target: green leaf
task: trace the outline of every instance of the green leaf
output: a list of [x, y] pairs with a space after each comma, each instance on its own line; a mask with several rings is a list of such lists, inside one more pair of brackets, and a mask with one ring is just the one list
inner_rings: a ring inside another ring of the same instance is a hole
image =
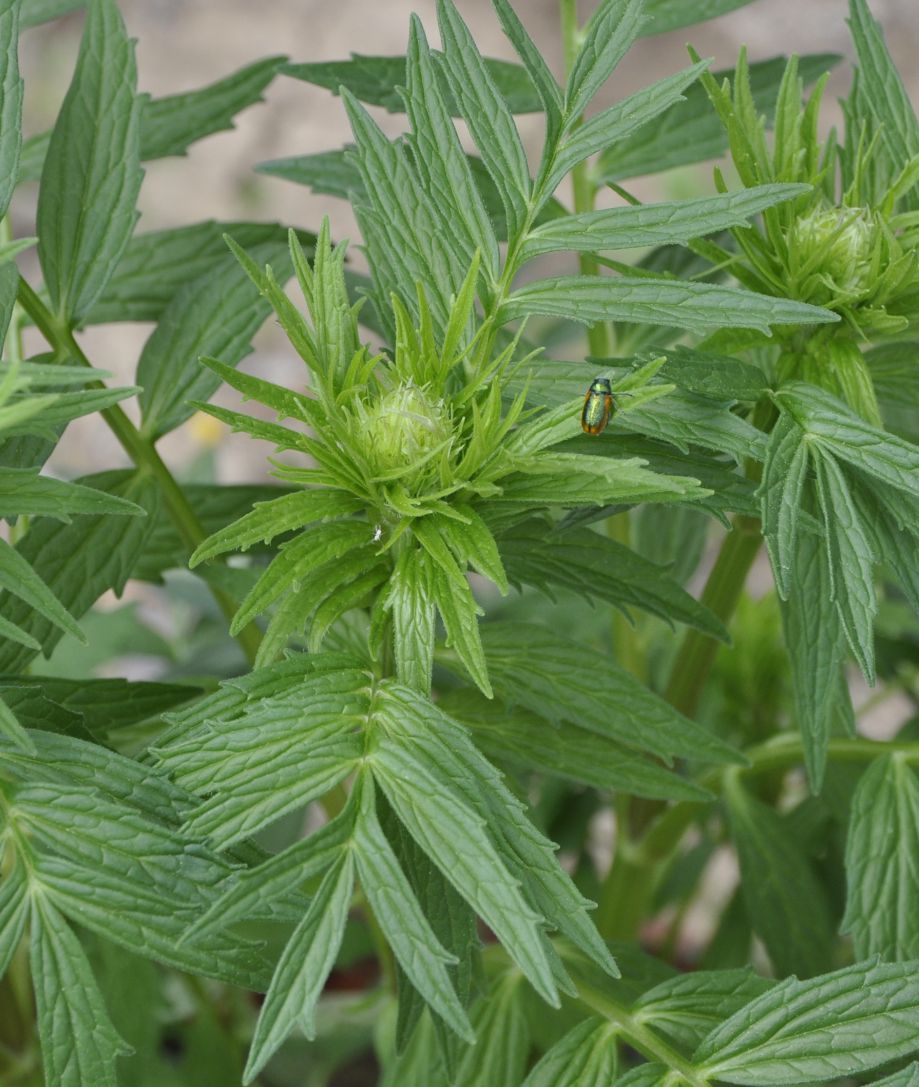
[[474, 1042], [475, 1035], [447, 971], [447, 966], [456, 964], [457, 958], [444, 948], [435, 935], [381, 827], [376, 813], [373, 778], [364, 778], [361, 784], [361, 803], [356, 823], [353, 848], [362, 885], [379, 924], [402, 969], [414, 987], [450, 1028], [466, 1041]]
[[570, 132], [546, 167], [545, 176], [540, 177], [539, 195], [545, 199], [552, 194], [567, 174], [579, 163], [591, 155], [616, 143], [652, 120], [662, 112], [682, 98], [682, 91], [697, 78], [707, 66], [707, 62], [703, 62], [666, 78], [631, 95], [615, 105], [591, 117], [587, 121]]
[[702, 971], [678, 975], [655, 986], [641, 995], [632, 1010], [633, 1017], [666, 1035], [688, 1051], [695, 1049], [709, 1032], [752, 1000], [771, 989], [775, 983], [754, 973], [750, 968], [730, 970]]
[[191, 699], [200, 693], [198, 688], [184, 685], [109, 679], [72, 680], [39, 676], [0, 677], [0, 695], [28, 728], [50, 730], [101, 743], [109, 731], [154, 718], [163, 712]]
[[354, 858], [350, 852], [343, 852], [326, 874], [304, 917], [285, 946], [260, 1013], [243, 1076], [244, 1084], [252, 1083], [270, 1058], [297, 1025], [309, 1039], [315, 1038], [315, 1007], [338, 954], [347, 920], [354, 880]]
[[133, 43], [129, 40], [114, 0], [94, 0], [89, 9], [76, 68], [51, 138], [39, 193], [37, 217], [39, 240], [38, 252], [52, 308], [61, 319], [75, 324], [87, 313], [111, 276], [131, 236], [137, 215], [135, 206], [142, 178], [139, 155], [139, 101], [135, 95], [136, 73]]
[[[412, 836], [474, 910], [483, 918], [540, 994], [552, 1005], [557, 1005], [556, 985], [539, 926], [542, 919], [528, 904], [491, 839], [484, 819], [467, 803], [459, 789], [468, 789], [468, 782], [454, 782], [438, 764], [424, 757], [421, 750], [405, 736], [403, 730], [410, 726], [414, 732], [414, 721], [396, 720], [387, 705], [380, 708], [379, 718], [385, 733], [376, 746], [372, 758], [373, 774], [396, 814]], [[462, 837], [455, 834], [458, 826], [464, 827]]]
[[[199, 363], [202, 356], [219, 356], [229, 365], [236, 365], [251, 349], [251, 339], [270, 313], [270, 305], [260, 297], [244, 271], [233, 257], [229, 255], [214, 269], [180, 289], [163, 313], [157, 326], [145, 345], [138, 364], [137, 379], [144, 388], [139, 398], [143, 416], [143, 430], [148, 436], [158, 437], [179, 425], [194, 413], [189, 400], [207, 400], [219, 386], [219, 377]], [[253, 251], [260, 261], [272, 263], [285, 261], [286, 245], [279, 243], [264, 243]]]
[[35, 898], [31, 918], [31, 968], [45, 1081], [63, 1087], [84, 1087], [89, 1084], [105, 1087], [117, 1087], [115, 1060], [132, 1052], [114, 1028], [85, 954], [77, 938], [54, 907], [40, 895]]
[[919, 1087], [919, 1063], [915, 1062], [899, 1071], [880, 1080], [874, 1081], [874, 1087]]
[[728, 641], [728, 634], [720, 620], [681, 587], [668, 573], [666, 568], [623, 545], [589, 529], [554, 529], [539, 519], [530, 519], [502, 533], [498, 542], [510, 581], [517, 584], [525, 582], [550, 593], [555, 585], [576, 592], [590, 600], [605, 600], [623, 608], [634, 605], [670, 622], [679, 621], [697, 628], [723, 641]]
[[[288, 63], [281, 68], [283, 74], [326, 88], [336, 94], [342, 86], [358, 100], [367, 104], [381, 106], [391, 112], [400, 113], [405, 112], [405, 102], [398, 89], [406, 85], [406, 58], [401, 56], [371, 56], [353, 53], [350, 60], [310, 63]], [[512, 113], [529, 113], [542, 111], [542, 102], [524, 68], [503, 60], [485, 59], [484, 64], [499, 93]], [[445, 84], [446, 104], [452, 115], [459, 116], [461, 111]]]
[[786, 414], [782, 414], [771, 433], [759, 493], [762, 504], [762, 529], [771, 561], [777, 591], [781, 599], [787, 600], [791, 589], [804, 484], [809, 468], [808, 450], [801, 430]]
[[802, 735], [805, 763], [811, 788], [815, 793], [821, 790], [829, 740], [834, 728], [851, 718], [848, 688], [843, 677], [844, 637], [839, 616], [832, 599], [829, 566], [823, 541], [811, 532], [798, 531], [793, 564], [796, 573], [789, 583], [788, 599], [781, 606], [784, 637], [790, 660], [797, 722]]
[[693, 1059], [701, 1076], [756, 1087], [829, 1080], [860, 1074], [919, 1050], [919, 975], [915, 962], [900, 964], [859, 963], [804, 982], [791, 977], [751, 1003], [710, 1034], [697, 1051]]
[[[653, 126], [646, 126], [630, 134], [600, 154], [596, 164], [597, 183], [615, 182], [719, 157], [728, 149], [728, 135], [716, 112], [711, 108], [705, 88], [698, 84], [686, 90], [685, 99], [669, 106]], [[773, 120], [777, 95], [788, 61], [783, 57], [775, 57], [768, 60], [755, 62], [748, 66], [749, 85], [757, 113], [766, 117], [767, 123]], [[818, 77], [832, 68], [841, 58], [835, 54], [816, 54], [799, 57], [798, 71], [805, 84], [813, 83]], [[737, 77], [734, 68], [711, 73], [719, 87], [727, 78], [733, 86]], [[673, 6], [683, 12], [690, 10], [679, 0]]]
[[919, 851], [919, 781], [911, 767], [897, 755], [889, 755], [875, 760], [861, 778], [853, 798], [846, 850], [847, 902], [843, 930], [852, 934], [856, 957], [863, 958], [877, 955], [886, 960], [919, 959], [919, 917], [914, 907], [919, 891], [919, 872], [914, 861]]
[[[266, 243], [287, 244], [287, 228], [277, 223], [223, 222], [211, 220], [188, 226], [139, 234], [132, 237], [112, 277], [84, 320], [83, 324], [104, 324], [119, 321], [157, 321], [180, 289], [191, 282], [214, 273], [214, 268], [223, 264], [228, 257], [224, 235], [231, 235], [240, 246], [256, 249]], [[304, 244], [313, 245], [315, 235], [303, 233], [300, 237]]]
[[617, 1030], [612, 1024], [592, 1018], [585, 1020], [566, 1034], [562, 1039], [549, 1049], [529, 1073], [522, 1087], [606, 1087], [614, 1081], [618, 1083]]
[[618, 276], [583, 277], [565, 276], [526, 284], [511, 294], [498, 311], [498, 319], [502, 324], [533, 314], [561, 317], [588, 324], [604, 320], [616, 320], [650, 324], [667, 324], [701, 334], [716, 328], [752, 328], [769, 335], [772, 324], [808, 325], [835, 321], [839, 316], [814, 306], [733, 288], [708, 284]]
[[39, 475], [37, 469], [0, 468], [0, 516], [10, 518], [20, 515], [44, 515], [66, 523], [70, 522], [70, 514], [143, 515], [143, 510], [135, 504], [92, 488]]
[[793, 972], [811, 976], [823, 972], [832, 961], [835, 925], [830, 915], [824, 890], [792, 830], [773, 809], [750, 795], [735, 780], [727, 794], [731, 834], [737, 850], [741, 872], [741, 884], [749, 916], [756, 933], [762, 938], [776, 971], [782, 976]]
[[442, 695], [439, 705], [472, 730], [478, 746], [494, 759], [603, 790], [618, 790], [651, 799], [668, 800], [674, 799], [707, 800], [711, 796], [704, 789], [614, 741], [566, 722], [552, 722], [534, 713], [500, 701], [488, 701], [477, 692], [467, 689]]
[[536, 227], [529, 233], [522, 247], [522, 261], [545, 253], [559, 250], [598, 252], [664, 244], [685, 243], [702, 236], [732, 227], [745, 227], [751, 217], [764, 209], [809, 191], [808, 185], [763, 185], [735, 192], [674, 203], [628, 206], [580, 213], [557, 218]]
[[86, 0], [23, 0], [22, 5], [21, 24], [22, 28], [31, 27], [56, 18], [85, 6]]
[[602, 0], [584, 30], [582, 42], [570, 71], [565, 92], [565, 112], [569, 129], [582, 115], [600, 88], [605, 83], [637, 37], [645, 20], [642, 0]]
[[231, 550], [244, 552], [259, 542], [269, 543], [279, 535], [313, 524], [356, 513], [363, 508], [361, 502], [345, 492], [325, 488], [321, 489], [295, 491], [267, 501], [256, 502], [253, 509], [242, 517], [209, 536], [196, 550], [189, 561], [189, 566], [193, 568], [204, 561]]
[[706, 728], [684, 717], [619, 665], [590, 647], [563, 638], [544, 628], [524, 623], [492, 623], [482, 626], [482, 637], [489, 673], [496, 690], [511, 703], [522, 706], [550, 720], [567, 720], [586, 730], [671, 762], [675, 756], [716, 763], [737, 761], [736, 751]]
[[467, 1047], [455, 1076], [451, 1082], [451, 1087], [479, 1087], [483, 1084], [517, 1084], [524, 1072], [530, 1045], [530, 1032], [521, 989], [521, 975], [512, 969], [494, 982], [487, 999], [478, 1003], [474, 1010], [473, 1018], [475, 1045]]
[[[562, 119], [563, 98], [558, 84], [541, 53], [531, 38], [508, 0], [492, 0], [503, 30], [520, 57], [534, 85], [546, 117], [546, 145], [553, 146], [561, 127]], [[512, 112], [522, 112], [512, 106]]]
[[[466, 782], [463, 798], [494, 833], [504, 861], [513, 865], [514, 876], [523, 886], [527, 896], [555, 926], [609, 976], [618, 978], [618, 969], [609, 951], [600, 939], [586, 912], [590, 905], [575, 888], [554, 857], [555, 846], [540, 834], [529, 820], [520, 801], [508, 790], [499, 774], [476, 750], [464, 729], [415, 692], [393, 685], [387, 689], [387, 702], [394, 702], [394, 712], [385, 714], [385, 729], [398, 732], [404, 745], [427, 753], [430, 766], [444, 765], [452, 782], [459, 786]], [[432, 859], [443, 869], [441, 862], [432, 854]], [[455, 883], [449, 872], [443, 873]]]
[[0, 541], [0, 586], [17, 597], [36, 613], [63, 632], [67, 632], [81, 641], [86, 641], [73, 617], [29, 563], [20, 553], [5, 541]]
[[[29, 752], [34, 751], [34, 747], [25, 730], [5, 701], [0, 697], [0, 733], [23, 750]], [[3, 962], [3, 949], [0, 945], [0, 978], [4, 969]], [[0, 918], [2, 918], [2, 905], [0, 905]]]
[[874, 682], [874, 646], [873, 621], [877, 608], [873, 571], [875, 559], [868, 536], [862, 523], [843, 474], [835, 460], [818, 451], [815, 461], [818, 501], [822, 513], [828, 553], [832, 597], [836, 604], [847, 640], [869, 684]]
[[690, 8], [681, 0], [645, 0], [645, 8], [648, 19], [642, 30], [642, 36], [659, 34], [709, 20], [749, 4], [752, 0], [694, 0]]
[[511, 112], [492, 78], [468, 28], [460, 16], [452, 0], [438, 0], [437, 11], [443, 47], [443, 68], [450, 88], [485, 165], [501, 195], [507, 219], [509, 238], [516, 238], [526, 218], [530, 193], [530, 174], [524, 150]]
[[211, 134], [233, 128], [234, 115], [262, 100], [262, 93], [286, 61], [285, 57], [276, 56], [262, 59], [206, 87], [145, 102], [141, 119], [141, 157], [144, 161], [185, 154], [189, 145]]
[[473, 175], [440, 91], [440, 85], [420, 20], [413, 15], [406, 66], [406, 109], [412, 128], [412, 143], [415, 165], [431, 198], [449, 222], [455, 239], [462, 249], [467, 267], [471, 264], [477, 251], [482, 254], [485, 270], [493, 280], [497, 280], [500, 260], [497, 241]]
[[406, 685], [425, 693], [430, 692], [435, 639], [435, 612], [430, 565], [421, 554], [403, 550], [389, 579], [384, 602], [385, 607], [392, 617], [393, 645], [397, 679]]
[[[36, 519], [16, 550], [71, 615], [79, 618], [107, 589], [122, 592], [134, 564], [142, 553], [158, 507], [159, 493], [153, 478], [120, 471], [82, 478], [81, 483], [124, 497], [147, 511], [147, 517], [82, 516], [69, 525], [62, 525], [51, 519]], [[33, 611], [29, 605], [4, 593], [0, 598], [0, 613], [35, 637], [47, 654], [59, 641], [62, 631], [47, 618]], [[36, 650], [0, 642], [0, 672], [19, 672], [35, 656]]]
[[691, 393], [724, 401], [744, 401], [755, 402], [766, 390], [768, 385], [764, 372], [756, 366], [736, 358], [693, 349], [682, 345], [674, 345], [657, 352], [652, 348], [652, 353], [664, 355], [666, 360], [659, 374], [666, 381], [671, 382]]
[[23, 83], [20, 77], [18, 61], [19, 27], [21, 5], [19, 0], [4, 0], [0, 5], [0, 41], [3, 50], [0, 59], [0, 217], [6, 214], [12, 194], [18, 178], [22, 133], [21, 128]]
[[[850, 12], [849, 23], [858, 58], [858, 105], [867, 112], [873, 123], [872, 130], [877, 132], [895, 170], [899, 170], [919, 153], [919, 123], [900, 75], [891, 58], [878, 23], [872, 16], [866, 0], [850, 0]], [[919, 206], [915, 191], [908, 194], [908, 206], [912, 208]]]
[[0, 885], [0, 980], [4, 977], [19, 946], [30, 911], [30, 900], [27, 873], [23, 864], [17, 861], [4, 873], [4, 877]]

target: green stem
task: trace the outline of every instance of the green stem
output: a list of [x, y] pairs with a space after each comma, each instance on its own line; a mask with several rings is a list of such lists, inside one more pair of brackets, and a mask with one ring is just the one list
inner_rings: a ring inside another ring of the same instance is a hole
[[[137, 468], [153, 476], [161, 491], [171, 518], [184, 544], [192, 551], [208, 536], [188, 499], [151, 442], [135, 426], [118, 404], [102, 410], [101, 414]], [[92, 364], [80, 347], [70, 329], [59, 324], [37, 294], [25, 280], [20, 278], [18, 300], [55, 351], [59, 361], [73, 360], [92, 369]], [[259, 630], [251, 623], [236, 637], [249, 662], [254, 662], [260, 639]], [[231, 621], [237, 609], [234, 600], [222, 590], [211, 586], [211, 591], [223, 614]], [[86, 387], [100, 389], [106, 387], [102, 381], [93, 381]]]
[[[580, 32], [577, 13], [577, 0], [561, 0], [560, 7], [565, 66], [566, 75], [572, 71], [580, 45]], [[590, 174], [587, 163], [583, 162], [573, 168], [571, 175], [575, 214], [594, 210], [596, 189]], [[610, 324], [601, 321], [588, 328], [588, 344], [591, 355], [607, 359], [612, 353], [612, 338]], [[600, 266], [595, 256], [590, 253], [582, 253], [578, 256], [581, 275], [599, 275]]]
[[602, 991], [577, 980], [579, 1000], [593, 1011], [616, 1026], [618, 1032], [628, 1044], [648, 1059], [662, 1063], [693, 1087], [707, 1087], [708, 1082], [687, 1059], [622, 1005]]
[[[760, 548], [761, 538], [758, 520], [747, 517], [736, 517], [733, 529], [725, 540], [710, 574], [700, 599], [725, 625], [730, 620], [742, 593], [749, 571]], [[712, 667], [719, 643], [710, 636], [691, 628], [685, 635], [672, 670], [665, 697], [679, 710], [688, 716], [693, 716]]]
[[[748, 765], [709, 770], [697, 782], [717, 794], [721, 793], [729, 776], [735, 779], [783, 770], [804, 760], [804, 741], [798, 732], [781, 734], [744, 752]], [[680, 801], [658, 816], [643, 839], [633, 850], [647, 865], [666, 861], [696, 817], [704, 811], [708, 804], [700, 801]], [[919, 765], [919, 742], [876, 741], [861, 737], [831, 739], [828, 745], [828, 760], [838, 762], [865, 762], [886, 754], [897, 754], [907, 763]]]

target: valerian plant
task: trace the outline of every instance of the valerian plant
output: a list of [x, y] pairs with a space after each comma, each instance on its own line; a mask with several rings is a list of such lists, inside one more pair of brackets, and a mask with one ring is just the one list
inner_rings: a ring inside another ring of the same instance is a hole
[[[405, 55], [308, 64], [270, 57], [199, 90], [158, 100], [138, 93], [133, 49], [114, 0], [0, 0], [0, 495], [9, 530], [0, 548], [0, 1081], [6, 1086], [382, 1084], [392, 1087], [572, 1087], [860, 1082], [910, 1087], [919, 1069], [919, 749], [914, 718], [876, 741], [860, 726], [864, 708], [897, 693], [915, 710], [919, 531], [919, 122], [865, 0], [849, 3], [857, 65], [839, 133], [826, 133], [818, 116], [830, 55], [776, 58], [714, 74], [692, 49], [687, 69], [601, 109], [594, 100], [635, 40], [743, 7], [745, 0], [601, 0], [581, 27], [573, 0], [560, 0], [566, 77], [560, 83], [508, 0], [492, 3], [518, 64], [484, 59], [454, 0], [438, 0], [439, 50], [413, 18]], [[339, 93], [352, 131], [348, 148], [260, 164], [259, 171], [350, 200], [361, 232], [355, 243], [271, 222], [202, 223], [136, 233], [143, 165], [228, 126], [280, 74]], [[84, 40], [54, 129], [22, 140], [19, 32], [85, 6]], [[156, 444], [199, 411], [268, 445], [274, 485], [218, 485], [203, 460], [186, 482], [166, 467]], [[70, 483], [43, 470], [68, 421], [98, 411], [131, 463]], [[110, 388], [82, 346], [82, 328], [122, 321], [153, 322], [130, 388]], [[642, 205], [622, 182], [724, 155], [731, 159], [692, 200]], [[128, 610], [102, 613], [95, 602], [133, 580], [196, 619], [167, 643]], [[237, 366], [270, 314], [303, 366], [289, 386]], [[158, 682], [92, 675], [94, 665], [150, 646], [162, 659]], [[21, 191], [39, 181], [35, 237], [13, 238]], [[541, 113], [545, 137], [535, 156], [524, 149], [514, 116]], [[746, 592], [750, 569], [768, 554], [775, 589]], [[405, 134], [390, 140], [367, 107], [403, 114]], [[857, 668], [878, 691], [856, 711], [851, 693]], [[740, 879], [711, 891], [726, 856], [736, 858]], [[266, 410], [210, 403], [222, 386]], [[578, 274], [558, 274], [557, 256], [577, 253]], [[22, 258], [35, 245], [42, 284]], [[139, 423], [119, 402], [137, 395]]]

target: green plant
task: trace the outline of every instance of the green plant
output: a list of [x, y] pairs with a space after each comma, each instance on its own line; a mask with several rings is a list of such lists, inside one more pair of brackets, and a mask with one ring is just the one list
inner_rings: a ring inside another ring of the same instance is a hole
[[[864, 0], [850, 0], [857, 69], [841, 135], [818, 138], [824, 56], [746, 64], [716, 78], [702, 61], [598, 112], [591, 102], [636, 38], [741, 7], [745, 0], [603, 0], [581, 28], [573, 0], [560, 0], [567, 78], [561, 87], [507, 0], [493, 5], [521, 64], [484, 61], [453, 0], [439, 0], [440, 53], [413, 18], [406, 56], [303, 65], [272, 57], [193, 94], [153, 100], [137, 94], [133, 50], [113, 0], [90, 0], [75, 75], [52, 133], [21, 141], [18, 30], [84, 5], [72, 0], [0, 1], [0, 212], [19, 183], [40, 178], [36, 232], [43, 288], [18, 273], [12, 259], [36, 239], [13, 240], [5, 217], [0, 266], [0, 489], [11, 534], [0, 553], [0, 1082], [6, 1085], [232, 1084], [350, 1083], [348, 1061], [371, 1048], [386, 1086], [557, 1087], [874, 1082], [909, 1087], [919, 1046], [919, 747], [914, 718], [883, 743], [863, 735], [850, 697], [850, 659], [884, 697], [917, 698], [919, 481], [915, 328], [919, 322], [919, 124]], [[134, 234], [142, 165], [230, 124], [279, 72], [340, 92], [352, 127], [353, 148], [262, 164], [259, 170], [352, 200], [370, 273], [356, 273], [346, 242], [269, 223], [212, 223]], [[273, 447], [271, 487], [178, 481], [156, 443], [199, 410]], [[40, 471], [68, 420], [98, 410], [133, 464], [68, 484]], [[79, 342], [87, 324], [153, 320], [133, 389], [108, 389]], [[92, 607], [107, 590], [166, 579], [159, 593], [194, 617], [170, 646], [126, 610], [106, 630]], [[619, 182], [728, 152], [734, 188], [717, 169], [713, 195], [643, 206]], [[305, 366], [292, 389], [236, 368], [271, 312]], [[160, 682], [87, 677], [78, 618], [97, 661], [137, 645], [165, 657]], [[583, 396], [600, 373], [612, 389], [612, 420], [598, 435], [581, 431]], [[726, 902], [711, 900], [706, 877], [727, 852], [738, 858], [741, 880]], [[542, 112], [546, 136], [535, 171], [518, 136], [514, 113]], [[556, 252], [578, 253], [579, 274], [536, 278], [524, 267]], [[765, 541], [776, 589], [754, 600], [744, 586]], [[274, 419], [209, 403], [222, 384], [265, 406]], [[597, 860], [596, 814], [615, 813], [613, 863]], [[390, 142], [365, 105], [405, 113], [407, 134]], [[709, 540], [719, 551], [698, 598], [688, 591]], [[687, 943], [687, 917], [702, 905], [709, 935]], [[25, 324], [45, 338], [46, 353], [23, 359]], [[328, 981], [352, 969], [359, 980], [350, 996]], [[463, 150], [453, 118], [464, 119], [477, 153]], [[573, 363], [548, 358], [545, 344], [563, 344]], [[138, 426], [117, 403], [137, 393]], [[594, 208], [607, 185], [623, 203]], [[570, 176], [574, 208], [555, 196]]]

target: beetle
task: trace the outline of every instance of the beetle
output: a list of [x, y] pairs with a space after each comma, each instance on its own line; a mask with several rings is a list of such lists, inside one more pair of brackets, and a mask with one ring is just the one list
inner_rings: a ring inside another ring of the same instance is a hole
[[611, 381], [607, 378], [597, 376], [591, 384], [585, 396], [584, 404], [581, 415], [581, 425], [584, 432], [591, 435], [600, 435], [608, 424], [610, 417], [617, 406], [612, 393]]

